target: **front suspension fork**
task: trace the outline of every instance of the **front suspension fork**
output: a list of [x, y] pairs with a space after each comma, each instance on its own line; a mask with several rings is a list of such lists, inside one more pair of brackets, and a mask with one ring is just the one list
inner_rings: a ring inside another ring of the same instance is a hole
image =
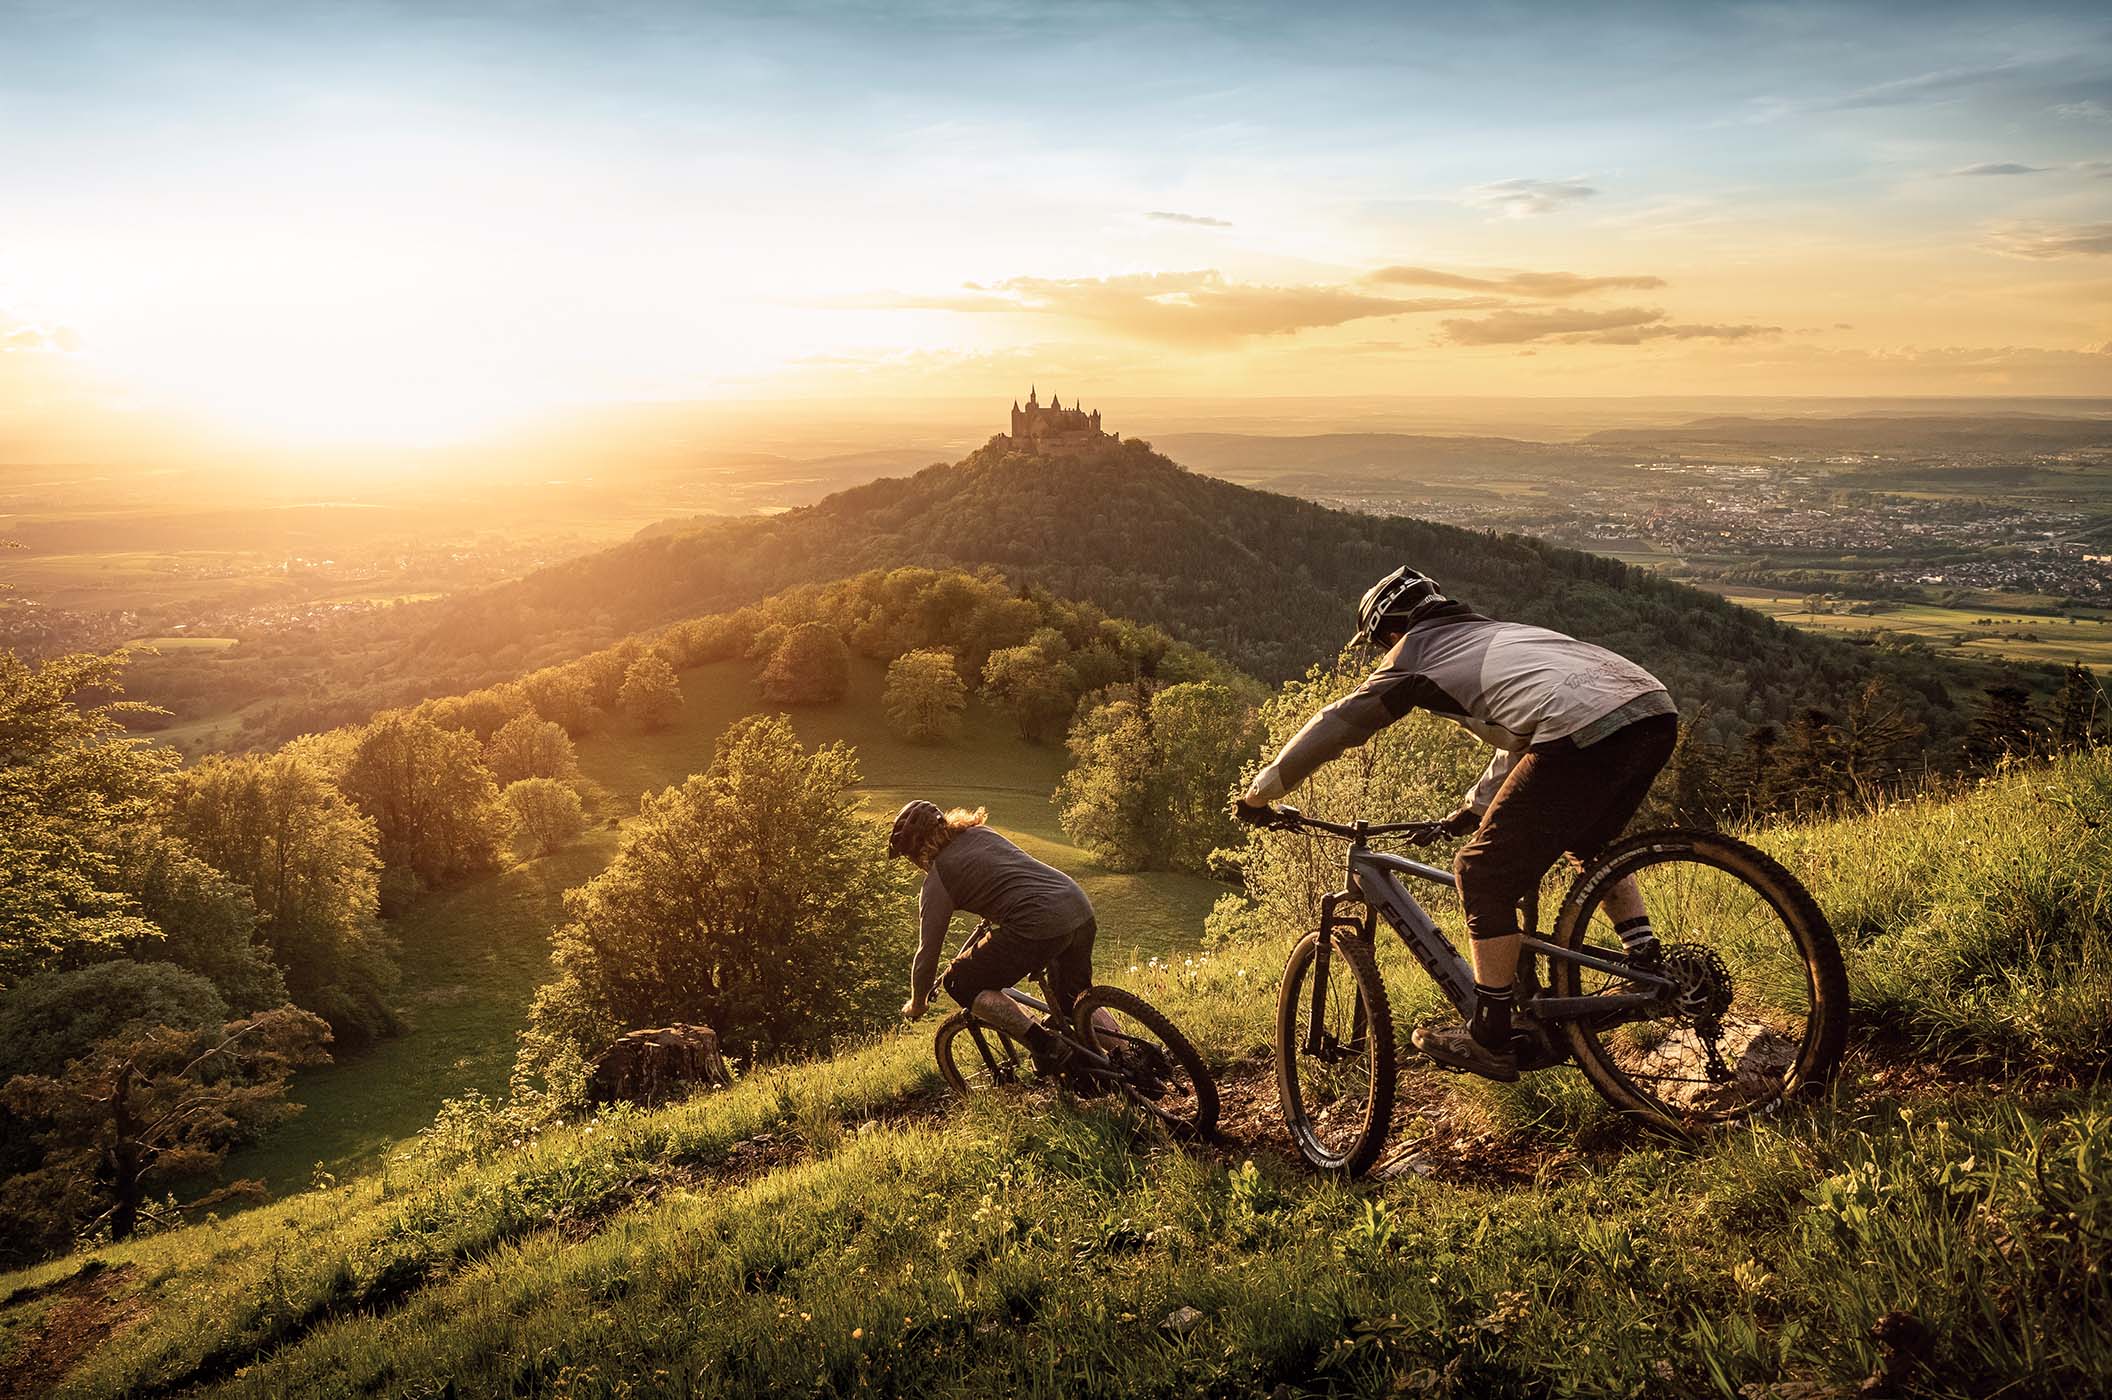
[[[1317, 1057], [1326, 1049], [1325, 1014], [1328, 974], [1334, 935], [1371, 938], [1373, 917], [1368, 907], [1362, 921], [1336, 917], [1335, 910], [1340, 903], [1353, 897], [1350, 891], [1344, 890], [1324, 897], [1321, 906], [1320, 933], [1311, 970], [1311, 997], [1304, 1053]], [[1354, 1011], [1349, 1044], [1353, 1047], [1361, 1046], [1367, 1030], [1366, 1009], [1359, 995]]]

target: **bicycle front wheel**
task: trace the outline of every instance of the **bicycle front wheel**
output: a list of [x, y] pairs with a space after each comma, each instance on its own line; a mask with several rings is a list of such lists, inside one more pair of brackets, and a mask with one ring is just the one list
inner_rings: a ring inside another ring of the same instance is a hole
[[[1281, 1105], [1287, 1127], [1304, 1159], [1321, 1170], [1356, 1175], [1371, 1167], [1390, 1132], [1396, 1070], [1394, 1030], [1390, 1004], [1371, 949], [1362, 939], [1318, 930], [1296, 944], [1286, 964], [1279, 994], [1277, 1064]], [[1327, 956], [1323, 967], [1319, 955], [1325, 939]]]
[[[1607, 909], [1632, 882], [1663, 949], [1662, 970], [1676, 985], [1655, 1007], [1570, 1021], [1566, 1028], [1576, 1060], [1593, 1086], [1614, 1106], [1678, 1127], [1748, 1118], [1827, 1084], [1840, 1063], [1848, 1029], [1848, 987], [1839, 948], [1824, 915], [1800, 882], [1767, 854], [1721, 833], [1678, 829], [1645, 833], [1617, 844], [1578, 877], [1558, 919], [1554, 940], [1563, 947], [1622, 957]], [[1618, 995], [1638, 989], [1624, 978], [1550, 958], [1553, 991], [1560, 996]]]
[[940, 1024], [934, 1036], [935, 1055], [942, 1079], [953, 1092], [964, 1096], [1002, 1085], [1021, 1083], [1033, 1069], [1026, 1047], [988, 1025], [974, 1020], [965, 1009], [949, 1015]]
[[1196, 1050], [1169, 1018], [1138, 996], [1115, 986], [1094, 986], [1079, 999], [1073, 1013], [1077, 1037], [1113, 1064], [1114, 1082], [1128, 1098], [1162, 1121], [1176, 1136], [1187, 1138], [1208, 1137], [1215, 1129], [1220, 1107], [1215, 1081]]

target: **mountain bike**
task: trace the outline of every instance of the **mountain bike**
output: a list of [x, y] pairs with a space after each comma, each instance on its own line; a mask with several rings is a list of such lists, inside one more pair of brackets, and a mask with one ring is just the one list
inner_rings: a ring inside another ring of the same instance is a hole
[[[1189, 1041], [1167, 1017], [1137, 995], [1115, 986], [1095, 985], [1079, 998], [1069, 1025], [1053, 1012], [1047, 978], [1037, 975], [1040, 999], [1013, 987], [1004, 993], [1065, 1042], [1070, 1053], [1060, 1075], [1061, 1086], [1088, 1097], [1114, 1093], [1146, 1110], [1178, 1137], [1203, 1138], [1214, 1132], [1219, 1108], [1216, 1082]], [[943, 1019], [935, 1034], [934, 1049], [942, 1078], [953, 1091], [964, 1096], [994, 1086], [1032, 1083], [1038, 1074], [1026, 1046], [965, 1008]], [[961, 945], [963, 953], [992, 931], [987, 923], [980, 924]]]
[[[1516, 991], [1514, 1052], [1521, 1072], [1574, 1061], [1595, 1090], [1617, 1109], [1676, 1131], [1752, 1116], [1825, 1086], [1838, 1067], [1849, 1026], [1846, 974], [1832, 930], [1806, 889], [1777, 862], [1743, 842], [1711, 831], [1670, 829], [1638, 834], [1610, 847], [1575, 877], [1548, 937], [1537, 932], [1537, 901], [1526, 901]], [[1375, 960], [1376, 921], [1385, 920], [1461, 1016], [1471, 1018], [1475, 1000], [1473, 971], [1407, 889], [1408, 879], [1454, 887], [1451, 872], [1370, 845], [1391, 838], [1427, 844], [1444, 834], [1441, 822], [1331, 824], [1281, 806], [1265, 825], [1347, 841], [1345, 886], [1321, 901], [1320, 926], [1291, 950], [1280, 987], [1276, 1057], [1284, 1118], [1303, 1156], [1317, 1168], [1355, 1175], [1373, 1164], [1390, 1130], [1397, 1069], [1393, 1012]], [[1613, 937], [1600, 911], [1609, 892], [1626, 877], [1635, 877], [1662, 947], [1655, 962], [1633, 962], [1624, 949], [1590, 942], [1597, 931]]]

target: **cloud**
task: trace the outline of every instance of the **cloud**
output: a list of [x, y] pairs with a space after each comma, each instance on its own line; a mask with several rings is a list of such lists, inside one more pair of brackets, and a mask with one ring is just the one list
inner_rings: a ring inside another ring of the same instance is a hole
[[1413, 266], [1389, 266], [1372, 273], [1366, 280], [1372, 283], [1445, 287], [1541, 299], [1559, 299], [1600, 290], [1617, 289], [1644, 290], [1664, 287], [1664, 280], [1655, 276], [1586, 276], [1562, 272], [1521, 272], [1492, 277], [1478, 277]]
[[1515, 178], [1471, 187], [1461, 196], [1461, 202], [1471, 207], [1490, 209], [1509, 217], [1525, 217], [1548, 214], [1598, 194], [1597, 189], [1576, 179], [1547, 180], [1532, 178]]
[[2112, 222], [2074, 225], [2020, 224], [1993, 231], [1983, 241], [1982, 246], [1990, 251], [2013, 257], [2040, 259], [2112, 254]]
[[1735, 324], [1713, 323], [1662, 323], [1611, 330], [1587, 335], [1565, 337], [1563, 343], [1578, 344], [1631, 345], [1663, 339], [1683, 340], [1706, 339], [1726, 342], [1776, 336], [1782, 333], [1782, 327], [1743, 323]]
[[1502, 310], [1486, 317], [1449, 319], [1442, 323], [1447, 339], [1454, 344], [1476, 346], [1521, 344], [1544, 341], [1571, 344], [1633, 345], [1661, 339], [1702, 339], [1735, 340], [1779, 334], [1779, 326], [1671, 323], [1662, 308], [1630, 307], [1597, 311], [1564, 308], [1550, 311]]
[[1173, 211], [1155, 210], [1144, 213], [1144, 219], [1179, 224], [1215, 228], [1229, 228], [1234, 226], [1230, 221], [1217, 218]]
[[1822, 109], [1851, 110], [1909, 105], [1953, 100], [1962, 93], [2014, 74], [2020, 65], [2013, 63], [1935, 70], [1870, 86], [1817, 104]]
[[1312, 285], [1281, 287], [1233, 282], [1214, 270], [1072, 279], [1018, 277], [991, 284], [969, 284], [964, 295], [889, 300], [889, 307], [967, 312], [1048, 315], [1087, 323], [1131, 337], [1172, 343], [1195, 344], [1281, 334], [1361, 320], [1410, 314], [1487, 309], [1507, 304], [1495, 297], [1394, 298], [1337, 286]]
[[2046, 172], [2048, 168], [2028, 165], [2016, 162], [1988, 162], [1961, 167], [1948, 172], [1954, 176], [2016, 176]]
[[2083, 100], [2075, 102], [2057, 105], [2051, 109], [2055, 114], [2066, 119], [2098, 123], [2112, 123], [2112, 106], [2095, 100]]
[[61, 354], [78, 352], [81, 347], [77, 333], [67, 328], [9, 321], [0, 317], [0, 354]]

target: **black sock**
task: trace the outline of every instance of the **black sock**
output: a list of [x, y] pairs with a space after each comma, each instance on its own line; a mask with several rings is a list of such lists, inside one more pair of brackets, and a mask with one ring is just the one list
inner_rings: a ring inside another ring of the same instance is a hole
[[1512, 1037], [1511, 1016], [1514, 999], [1512, 986], [1496, 988], [1483, 985], [1477, 981], [1475, 1007], [1469, 1026], [1470, 1034], [1483, 1048], [1508, 1054]]
[[1625, 949], [1632, 956], [1653, 954], [1659, 950], [1660, 945], [1647, 915], [1641, 915], [1618, 922], [1615, 926], [1615, 931], [1622, 941]]

